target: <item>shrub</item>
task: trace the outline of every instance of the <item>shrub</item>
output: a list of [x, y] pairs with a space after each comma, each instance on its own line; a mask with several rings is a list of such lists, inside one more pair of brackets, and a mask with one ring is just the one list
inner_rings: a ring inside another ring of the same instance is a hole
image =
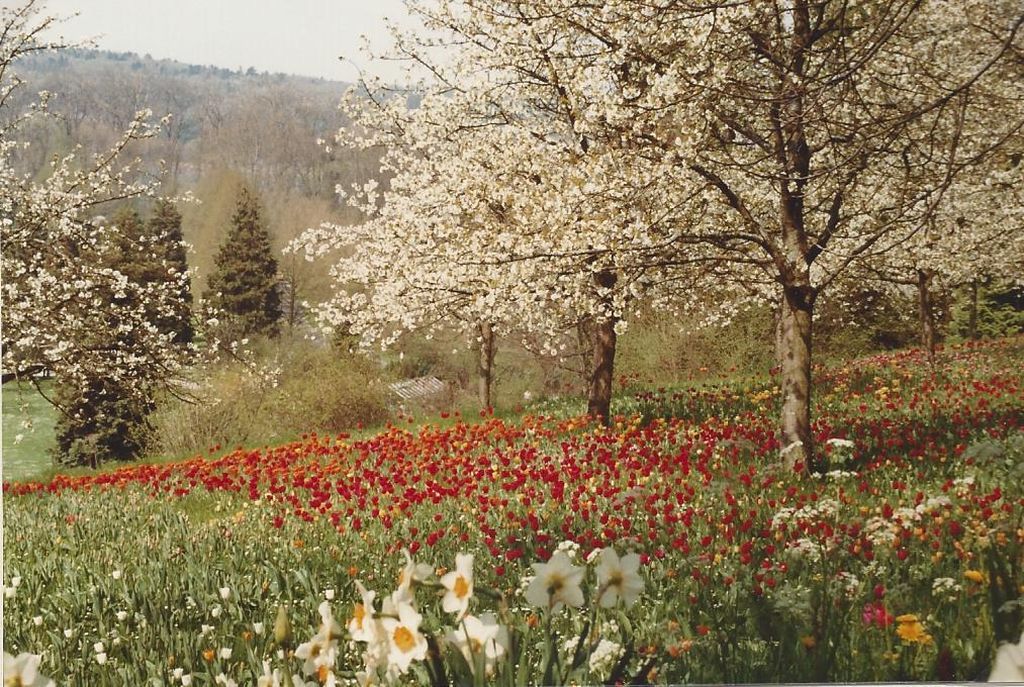
[[327, 348], [317, 348], [309, 342], [290, 342], [258, 352], [253, 363], [225, 362], [211, 371], [203, 388], [198, 393], [200, 401], [192, 404], [168, 398], [153, 417], [160, 452], [165, 454], [180, 455], [201, 452], [213, 447], [287, 440], [308, 432], [335, 433], [358, 427], [383, 423], [389, 416], [386, 387], [373, 363], [363, 356]]

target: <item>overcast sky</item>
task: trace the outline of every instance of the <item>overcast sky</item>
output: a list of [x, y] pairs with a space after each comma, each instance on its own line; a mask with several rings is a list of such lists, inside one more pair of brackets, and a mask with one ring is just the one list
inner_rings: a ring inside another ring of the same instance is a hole
[[63, 16], [81, 13], [60, 25], [60, 34], [69, 40], [96, 38], [99, 49], [134, 52], [191, 63], [235, 69], [241, 67], [350, 81], [358, 76], [357, 66], [337, 58], [342, 55], [364, 69], [391, 81], [400, 71], [393, 63], [369, 63], [359, 50], [360, 36], [365, 34], [378, 53], [390, 43], [383, 18], [387, 17], [408, 24], [402, 0], [48, 0], [43, 7], [45, 13]]

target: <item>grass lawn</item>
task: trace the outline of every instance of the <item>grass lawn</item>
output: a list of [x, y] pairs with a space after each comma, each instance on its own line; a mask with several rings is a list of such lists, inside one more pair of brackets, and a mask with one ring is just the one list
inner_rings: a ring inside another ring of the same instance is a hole
[[[52, 468], [52, 459], [49, 451], [55, 444], [54, 426], [57, 412], [36, 390], [27, 385], [20, 387], [13, 383], [2, 386], [2, 474], [4, 480], [22, 480], [42, 477]], [[44, 390], [49, 389], [51, 383], [47, 382], [43, 385]], [[28, 428], [23, 425], [27, 422], [32, 423]]]

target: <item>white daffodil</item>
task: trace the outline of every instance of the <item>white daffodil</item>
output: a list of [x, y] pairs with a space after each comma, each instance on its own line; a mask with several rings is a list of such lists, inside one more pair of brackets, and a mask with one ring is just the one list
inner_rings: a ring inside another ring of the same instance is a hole
[[257, 687], [281, 687], [282, 683], [280, 670], [276, 669], [272, 671], [270, 661], [262, 661], [263, 674], [257, 678]]
[[374, 633], [374, 609], [373, 605], [376, 592], [368, 590], [357, 580], [355, 584], [362, 601], [354, 605], [352, 618], [348, 622], [347, 628], [353, 640], [363, 642], [372, 642]]
[[992, 670], [988, 678], [988, 682], [1024, 682], [1024, 633], [1022, 633], [1019, 643], [1015, 645], [1007, 643], [1002, 644], [999, 648], [996, 655]]
[[447, 633], [445, 639], [462, 653], [471, 669], [475, 673], [478, 661], [482, 660], [486, 675], [491, 675], [496, 662], [505, 657], [507, 651], [508, 637], [507, 630], [497, 623], [494, 614], [487, 613], [478, 618], [471, 615], [464, 616], [461, 626]]
[[535, 577], [530, 583], [525, 595], [527, 601], [532, 605], [557, 610], [563, 605], [578, 607], [583, 605], [584, 599], [580, 585], [585, 569], [572, 565], [564, 553], [556, 552], [547, 563], [534, 563]]
[[341, 628], [332, 615], [329, 603], [324, 600], [317, 609], [321, 617], [321, 626], [318, 632], [310, 641], [300, 645], [295, 652], [295, 656], [303, 660], [303, 672], [307, 675], [317, 674], [325, 680], [336, 662], [338, 655], [338, 640], [341, 636]]
[[596, 573], [598, 585], [599, 605], [608, 608], [615, 606], [620, 598], [627, 607], [631, 605], [638, 599], [644, 588], [644, 582], [639, 574], [640, 558], [638, 554], [632, 553], [620, 558], [613, 548], [609, 547], [602, 550]]
[[231, 589], [228, 587], [219, 588], [219, 594], [222, 599], [226, 601], [230, 598], [231, 594]]
[[[257, 678], [257, 687], [282, 687], [288, 683], [286, 677], [280, 670], [276, 668], [271, 671], [270, 661], [263, 661], [263, 674]], [[315, 681], [307, 681], [299, 674], [290, 675], [292, 687], [320, 687], [319, 683]], [[324, 685], [333, 685], [337, 683], [330, 680]]]
[[416, 582], [424, 581], [432, 572], [431, 566], [421, 563], [416, 563], [407, 549], [403, 549], [403, 554], [406, 558], [406, 562], [399, 574], [397, 588], [394, 594], [400, 601], [413, 601], [412, 585]]
[[388, 617], [381, 620], [389, 645], [388, 663], [397, 667], [400, 673], [406, 672], [413, 660], [422, 660], [426, 657], [427, 649], [427, 640], [418, 630], [423, 617], [408, 603], [400, 603], [397, 608], [397, 618]]
[[457, 614], [456, 620], [462, 619], [468, 609], [469, 601], [473, 594], [473, 555], [458, 553], [456, 557], [456, 569], [446, 574], [440, 578], [440, 583], [447, 589], [442, 601], [442, 607], [445, 612]]
[[22, 653], [15, 657], [5, 652], [3, 656], [3, 683], [5, 687], [9, 685], [13, 687], [54, 687], [54, 681], [44, 676], [39, 674], [38, 668], [41, 660], [41, 656], [28, 653]]

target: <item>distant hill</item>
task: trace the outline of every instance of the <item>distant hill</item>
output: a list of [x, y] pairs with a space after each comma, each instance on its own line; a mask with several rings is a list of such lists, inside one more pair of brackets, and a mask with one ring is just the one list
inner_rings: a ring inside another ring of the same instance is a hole
[[[16, 63], [15, 70], [27, 84], [10, 110], [16, 112], [43, 90], [53, 93], [49, 108], [54, 115], [25, 132], [31, 144], [19, 153], [18, 165], [29, 173], [44, 173], [52, 156], [65, 154], [78, 144], [91, 153], [106, 150], [119, 138], [138, 110], [152, 109], [154, 121], [168, 114], [172, 117], [158, 137], [134, 145], [130, 153], [143, 159], [150, 169], [164, 168], [164, 193], [192, 192], [201, 203], [182, 206], [184, 236], [195, 248], [189, 260], [197, 271], [193, 290], [201, 294], [214, 255], [230, 222], [238, 187], [244, 183], [259, 194], [278, 249], [306, 228], [324, 221], [351, 222], [358, 216], [339, 201], [335, 188], [364, 182], [378, 174], [377, 155], [325, 146], [345, 122], [336, 105], [350, 84], [323, 79], [189, 64], [130, 53], [79, 49], [35, 54]], [[282, 271], [311, 300], [316, 300], [326, 286], [326, 276], [300, 259], [282, 257]]]
[[106, 148], [126, 127], [138, 110], [151, 109], [156, 119], [170, 113], [171, 120], [157, 145], [148, 145], [141, 155], [166, 162], [171, 187], [195, 184], [211, 166], [232, 168], [259, 185], [288, 186], [307, 195], [333, 195], [337, 175], [323, 174], [324, 150], [316, 141], [330, 139], [343, 122], [336, 105], [349, 84], [321, 79], [187, 64], [128, 53], [79, 49], [35, 54], [17, 63], [16, 68], [29, 85], [22, 98], [44, 89], [54, 94], [50, 107], [60, 125], [39, 133], [36, 158], [24, 161], [31, 168], [76, 143], [96, 151]]
[[134, 52], [121, 52], [76, 48], [53, 52], [38, 52], [25, 57], [18, 64], [22, 72], [46, 72], [69, 69], [91, 69], [100, 70], [110, 67], [117, 69], [125, 68], [145, 75], [167, 77], [192, 77], [202, 79], [217, 79], [247, 83], [288, 82], [294, 84], [307, 84], [324, 86], [338, 93], [351, 84], [345, 82], [329, 80], [322, 78], [294, 75], [277, 72], [257, 71], [254, 67], [233, 69], [208, 65], [197, 65], [170, 59], [155, 59], [150, 54], [140, 55]]

